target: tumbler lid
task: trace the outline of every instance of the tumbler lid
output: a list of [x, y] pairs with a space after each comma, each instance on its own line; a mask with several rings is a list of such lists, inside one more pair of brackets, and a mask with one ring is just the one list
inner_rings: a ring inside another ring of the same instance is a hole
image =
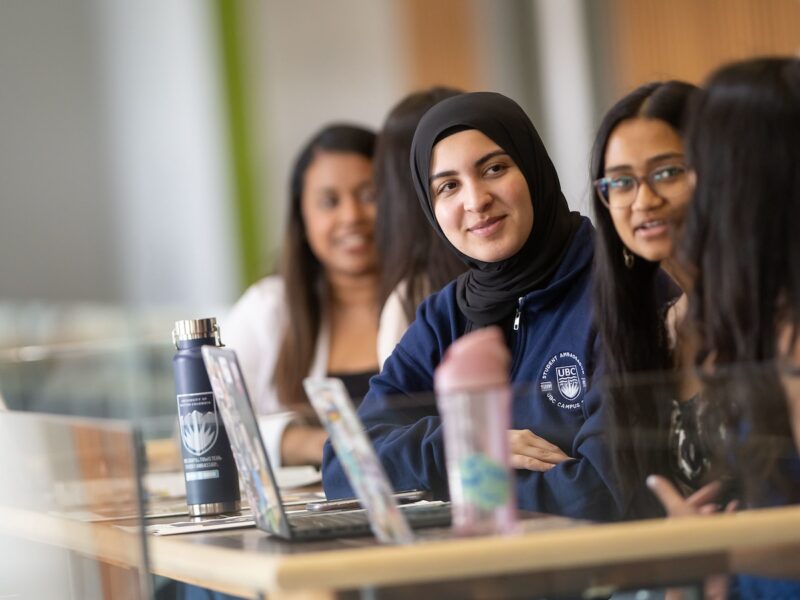
[[217, 346], [221, 345], [220, 340], [219, 329], [216, 318], [210, 318], [180, 320], [175, 322], [175, 327], [172, 332], [173, 342], [177, 348], [178, 342], [199, 339], [210, 338], [214, 338]]

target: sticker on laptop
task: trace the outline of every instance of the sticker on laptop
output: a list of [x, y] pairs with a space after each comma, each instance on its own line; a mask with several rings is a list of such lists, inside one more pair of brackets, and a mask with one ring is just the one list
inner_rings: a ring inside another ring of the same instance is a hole
[[334, 449], [356, 495], [367, 511], [374, 535], [382, 543], [404, 544], [413, 541], [413, 535], [407, 521], [392, 497], [393, 490], [356, 413], [342, 381], [334, 378], [304, 379], [304, 389], [321, 422], [327, 431]]

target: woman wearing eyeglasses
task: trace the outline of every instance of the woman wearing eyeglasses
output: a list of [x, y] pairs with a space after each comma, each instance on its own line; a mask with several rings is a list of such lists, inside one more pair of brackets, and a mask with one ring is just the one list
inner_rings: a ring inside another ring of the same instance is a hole
[[[594, 287], [595, 313], [606, 375], [611, 381], [622, 382], [622, 377], [636, 372], [669, 371], [674, 368], [675, 325], [685, 308], [685, 294], [672, 304], [668, 299], [678, 296], [665, 273], [684, 290], [686, 278], [674, 258], [675, 238], [681, 227], [692, 192], [691, 176], [685, 162], [682, 132], [689, 99], [696, 88], [688, 83], [672, 81], [643, 85], [619, 100], [608, 112], [600, 125], [593, 149], [592, 163], [595, 221], [597, 227]], [[705, 469], [693, 447], [669, 447], [677, 426], [689, 426], [691, 411], [680, 410], [671, 398], [656, 399], [654, 394], [645, 395], [633, 385], [611, 385], [608, 395], [612, 449], [618, 480], [627, 503], [626, 516], [651, 516], [662, 512], [659, 504], [643, 485], [647, 476], [657, 472], [696, 487]]]

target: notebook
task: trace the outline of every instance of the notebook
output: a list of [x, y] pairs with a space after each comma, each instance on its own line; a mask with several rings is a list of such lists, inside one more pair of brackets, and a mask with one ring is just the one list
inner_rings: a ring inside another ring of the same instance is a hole
[[[367, 535], [372, 531], [370, 519], [382, 519], [380, 507], [376, 508], [320, 514], [302, 513], [287, 514], [258, 428], [256, 419], [235, 353], [232, 349], [204, 346], [202, 352], [219, 410], [222, 416], [240, 474], [256, 525], [259, 529], [281, 538], [296, 541]], [[412, 527], [436, 526], [449, 523], [449, 512], [432, 516], [427, 504], [402, 507]], [[365, 507], [371, 498], [358, 498]]]

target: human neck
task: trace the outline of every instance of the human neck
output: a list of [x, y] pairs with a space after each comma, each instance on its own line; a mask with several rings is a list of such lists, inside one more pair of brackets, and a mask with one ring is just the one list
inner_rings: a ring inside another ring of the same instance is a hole
[[357, 275], [327, 274], [327, 279], [332, 307], [341, 309], [370, 306], [374, 307], [377, 300], [377, 289], [378, 277], [376, 271], [365, 274]]
[[690, 279], [689, 274], [685, 269], [680, 266], [675, 258], [671, 257], [661, 261], [660, 266], [681, 289], [685, 293], [689, 291]]

